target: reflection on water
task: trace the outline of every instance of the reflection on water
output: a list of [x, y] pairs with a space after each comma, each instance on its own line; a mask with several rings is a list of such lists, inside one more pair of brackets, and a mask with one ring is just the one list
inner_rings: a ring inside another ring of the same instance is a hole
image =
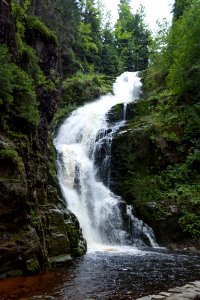
[[182, 285], [190, 281], [200, 279], [200, 257], [189, 255], [184, 255], [172, 253], [162, 250], [141, 251], [136, 249], [127, 248], [113, 248], [108, 248], [103, 251], [91, 251], [85, 256], [74, 260], [64, 265], [56, 267], [36, 276], [1, 280], [0, 283], [0, 300], [32, 299], [36, 300], [43, 299], [73, 300], [96, 299], [135, 299], [140, 296], [165, 290], [171, 287]]

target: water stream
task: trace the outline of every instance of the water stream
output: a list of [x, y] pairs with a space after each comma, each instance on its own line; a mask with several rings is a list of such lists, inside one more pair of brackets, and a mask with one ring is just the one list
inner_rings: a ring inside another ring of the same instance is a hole
[[[58, 176], [61, 187], [69, 208], [77, 217], [83, 230], [83, 234], [87, 241], [89, 248], [97, 247], [97, 245], [119, 244], [123, 245], [128, 244], [137, 245], [146, 243], [151, 246], [156, 246], [152, 230], [142, 222], [132, 215], [131, 211], [120, 197], [111, 192], [109, 188], [110, 174], [109, 164], [110, 160], [112, 139], [114, 135], [125, 122], [127, 102], [136, 101], [139, 97], [142, 85], [137, 72], [126, 72], [119, 76], [113, 86], [113, 95], [110, 94], [102, 97], [96, 101], [88, 104], [74, 111], [70, 117], [66, 119], [59, 131], [54, 143], [58, 153]], [[114, 122], [109, 122], [107, 115], [110, 109], [120, 103], [124, 104], [122, 119]], [[104, 156], [101, 162], [101, 166], [97, 166], [95, 162], [103, 150]], [[133, 236], [136, 232], [136, 238]]]
[[26, 276], [10, 279], [0, 280], [0, 300], [87, 300], [120, 300], [135, 299], [150, 294], [154, 294], [162, 291], [166, 291], [169, 287], [181, 286], [193, 280], [200, 280], [200, 257], [192, 255], [187, 255], [168, 252], [164, 250], [155, 249], [151, 248], [147, 250], [143, 249], [142, 251], [134, 248], [120, 246], [120, 247], [107, 248], [107, 251], [90, 251], [84, 256], [70, 261], [64, 265], [60, 265], [40, 274], [33, 276]]

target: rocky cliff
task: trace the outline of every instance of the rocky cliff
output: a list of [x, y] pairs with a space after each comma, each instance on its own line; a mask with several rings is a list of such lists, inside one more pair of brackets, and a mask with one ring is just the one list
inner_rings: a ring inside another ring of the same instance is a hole
[[0, 0], [0, 36], [2, 61], [1, 70], [6, 82], [1, 82], [2, 88], [0, 96], [1, 116], [0, 147], [0, 277], [11, 276], [37, 272], [54, 262], [64, 261], [73, 256], [83, 255], [86, 250], [86, 243], [84, 239], [77, 219], [66, 207], [61, 195], [56, 178], [56, 173], [54, 161], [54, 153], [50, 128], [50, 124], [56, 109], [60, 93], [60, 83], [61, 73], [56, 39], [44, 25], [35, 18], [27, 17], [19, 6], [15, 7], [13, 19], [10, 0]]
[[[179, 141], [169, 140], [168, 136], [162, 136], [162, 132], [159, 133], [158, 129], [152, 119], [147, 107], [153, 107], [154, 104], [148, 100], [143, 99], [135, 103], [128, 105], [127, 116], [128, 121], [124, 127], [119, 130], [115, 135], [112, 142], [111, 157], [110, 187], [112, 191], [121, 196], [128, 204], [132, 204], [136, 212], [137, 216], [152, 227], [156, 236], [158, 242], [162, 245], [173, 248], [186, 248], [195, 247], [198, 249], [200, 244], [197, 233], [198, 224], [195, 218], [195, 214], [199, 211], [198, 201], [196, 199], [198, 187], [195, 183], [198, 177], [193, 167], [185, 157], [183, 150], [181, 156], [178, 152], [180, 145]], [[123, 108], [121, 104], [112, 108], [108, 115], [108, 121], [111, 122], [121, 119], [123, 115]]]

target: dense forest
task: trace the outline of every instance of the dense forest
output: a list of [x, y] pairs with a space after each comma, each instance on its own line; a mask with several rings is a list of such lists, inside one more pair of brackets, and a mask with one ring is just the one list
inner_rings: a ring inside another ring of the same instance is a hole
[[[118, 161], [114, 165], [118, 171], [116, 178], [117, 192], [129, 203], [133, 204], [139, 216], [152, 226], [160, 243], [173, 247], [199, 247], [200, 239], [200, 85], [200, 0], [176, 0], [172, 8], [173, 17], [171, 27], [163, 21], [157, 34], [153, 36], [145, 23], [145, 13], [142, 7], [135, 13], [132, 12], [129, 0], [121, 0], [118, 8], [119, 16], [114, 26], [111, 22], [110, 13], [105, 11], [100, 1], [88, 0], [43, 0], [0, 0], [0, 163], [0, 175], [1, 196], [0, 205], [0, 261], [3, 266], [0, 271], [3, 276], [10, 276], [37, 272], [56, 258], [63, 259], [66, 253], [75, 256], [82, 255], [87, 249], [77, 221], [74, 215], [68, 212], [61, 198], [56, 177], [55, 160], [52, 142], [52, 133], [69, 113], [82, 104], [110, 91], [115, 77], [125, 71], [141, 71], [143, 86], [143, 94], [140, 100], [131, 107], [132, 112], [127, 124], [128, 130], [126, 136], [116, 136], [117, 147], [114, 151]], [[58, 249], [58, 244], [64, 245]]]

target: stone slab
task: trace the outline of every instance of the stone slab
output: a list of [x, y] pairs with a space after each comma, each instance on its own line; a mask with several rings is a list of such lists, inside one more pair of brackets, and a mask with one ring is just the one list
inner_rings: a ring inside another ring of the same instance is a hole
[[150, 296], [152, 300], [155, 299], [160, 299], [161, 300], [167, 298], [163, 295], [150, 295]]

